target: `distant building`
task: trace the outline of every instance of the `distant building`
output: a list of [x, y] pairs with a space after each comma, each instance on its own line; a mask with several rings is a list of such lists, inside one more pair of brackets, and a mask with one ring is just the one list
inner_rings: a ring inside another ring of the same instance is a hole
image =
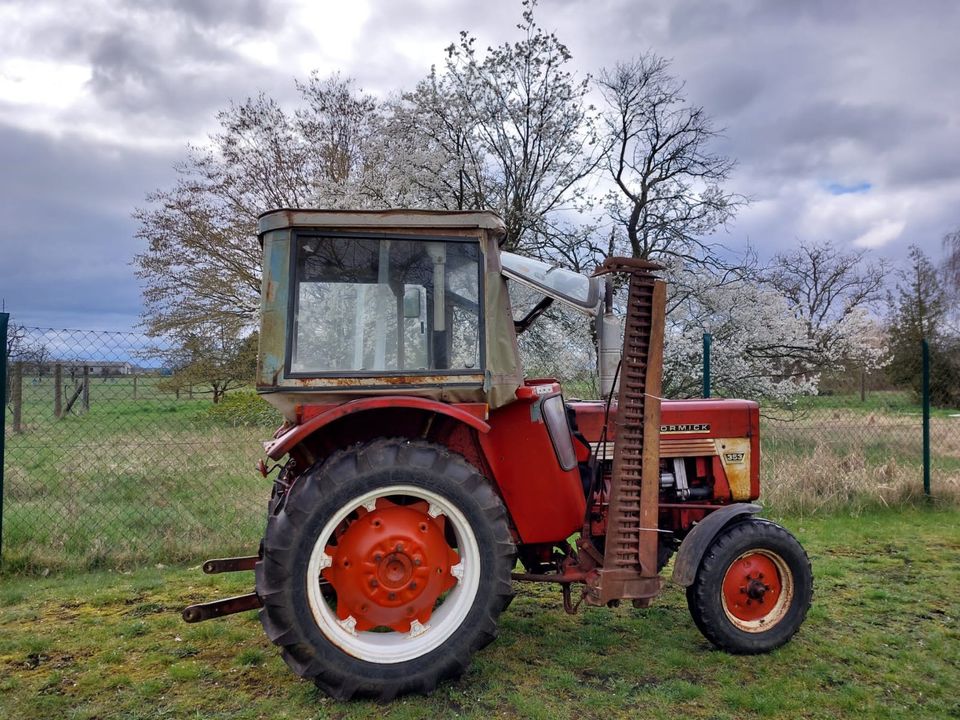
[[123, 361], [79, 360], [61, 360], [44, 363], [43, 374], [53, 374], [56, 365], [60, 365], [64, 372], [82, 373], [84, 367], [89, 368], [89, 373], [94, 376], [110, 377], [130, 375], [140, 371], [138, 367], [129, 362]]

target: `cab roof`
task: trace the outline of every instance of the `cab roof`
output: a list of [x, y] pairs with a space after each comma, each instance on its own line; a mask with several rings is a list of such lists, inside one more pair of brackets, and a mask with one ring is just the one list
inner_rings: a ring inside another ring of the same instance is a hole
[[505, 224], [498, 214], [492, 211], [460, 211], [413, 209], [357, 210], [303, 209], [287, 208], [268, 211], [258, 217], [258, 233], [262, 239], [263, 234], [271, 231], [297, 227], [375, 229], [425, 228], [480, 229], [489, 231], [498, 241], [506, 234]]

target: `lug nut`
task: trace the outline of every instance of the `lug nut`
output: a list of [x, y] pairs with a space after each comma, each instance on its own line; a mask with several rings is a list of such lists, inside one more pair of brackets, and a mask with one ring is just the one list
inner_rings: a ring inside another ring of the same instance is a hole
[[395, 552], [399, 553], [403, 552], [403, 544], [398, 542], [395, 548]]
[[378, 553], [377, 552], [374, 556], [374, 561], [378, 563], [382, 560], [382, 554]]
[[415, 582], [411, 582], [408, 587], [410, 588], [408, 589], [415, 590], [417, 587], [417, 583]]
[[388, 593], [388, 600], [392, 600], [391, 601], [396, 599], [396, 594], [395, 592], [392, 592]]
[[379, 582], [376, 578], [372, 578], [369, 583], [371, 588], [376, 588], [379, 586]]

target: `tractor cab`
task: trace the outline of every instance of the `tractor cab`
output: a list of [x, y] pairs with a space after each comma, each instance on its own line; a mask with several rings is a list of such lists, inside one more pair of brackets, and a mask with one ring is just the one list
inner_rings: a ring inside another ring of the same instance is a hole
[[258, 391], [290, 420], [295, 420], [295, 406], [314, 401], [335, 402], [371, 395], [400, 394], [451, 402], [485, 403], [493, 409], [513, 401], [522, 382], [519, 354], [498, 243], [505, 233], [503, 222], [491, 212], [279, 210], [262, 216], [260, 226], [264, 254], [261, 333], [257, 380]]

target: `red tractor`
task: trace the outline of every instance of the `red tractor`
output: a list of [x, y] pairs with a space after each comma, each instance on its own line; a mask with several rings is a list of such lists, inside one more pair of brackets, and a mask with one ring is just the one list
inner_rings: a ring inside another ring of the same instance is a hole
[[[287, 419], [266, 447], [267, 457], [282, 464], [275, 481], [260, 551], [256, 556], [208, 561], [205, 572], [255, 569], [255, 593], [188, 607], [183, 614], [189, 623], [258, 606], [264, 629], [291, 668], [336, 698], [431, 691], [439, 681], [462, 674], [474, 653], [496, 637], [498, 617], [513, 598], [513, 581], [556, 583], [568, 613], [586, 605], [646, 607], [663, 587], [660, 572], [675, 552], [673, 580], [684, 587], [695, 624], [714, 645], [734, 653], [767, 652], [790, 640], [807, 614], [812, 592], [811, 566], [802, 547], [786, 529], [756, 516], [759, 491], [759, 412], [757, 403], [737, 400], [660, 401], [666, 285], [654, 275], [657, 266], [637, 259], [609, 258], [591, 278], [499, 250], [505, 226], [490, 212], [276, 210], [260, 217], [263, 283], [257, 389]], [[553, 302], [562, 302], [596, 319], [602, 401], [565, 401], [557, 380], [524, 378], [516, 339]], [[624, 274], [629, 297], [622, 326], [611, 310], [609, 273]], [[525, 302], [510, 302], [521, 289]]]

